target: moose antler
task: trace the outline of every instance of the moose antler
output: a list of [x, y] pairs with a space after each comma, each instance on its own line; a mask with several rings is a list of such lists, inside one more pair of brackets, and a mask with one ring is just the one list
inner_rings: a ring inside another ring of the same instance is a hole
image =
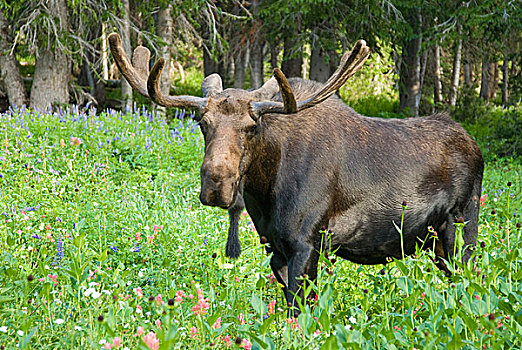
[[179, 96], [167, 96], [162, 94], [160, 87], [160, 79], [161, 73], [165, 65], [165, 61], [162, 57], [157, 61], [149, 75], [148, 67], [150, 56], [150, 51], [146, 48], [142, 46], [138, 46], [134, 51], [132, 65], [123, 48], [120, 36], [116, 33], [111, 33], [108, 38], [112, 54], [120, 71], [134, 89], [144, 96], [150, 98], [159, 105], [167, 107], [174, 107], [190, 109], [204, 109], [207, 103], [207, 98], [183, 95]]
[[324, 101], [337, 91], [346, 81], [360, 69], [369, 55], [370, 51], [364, 40], [359, 40], [352, 51], [344, 54], [337, 69], [320, 90], [315, 93], [307, 99], [297, 102], [296, 101], [290, 86], [284, 74], [277, 68], [274, 71], [274, 76], [278, 83], [281, 93], [284, 103], [271, 101], [252, 102], [252, 110], [257, 117], [268, 113], [291, 114], [312, 107]]

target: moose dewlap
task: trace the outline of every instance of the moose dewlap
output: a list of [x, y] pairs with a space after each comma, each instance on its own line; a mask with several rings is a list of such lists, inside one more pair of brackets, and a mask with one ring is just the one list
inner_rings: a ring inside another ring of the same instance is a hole
[[[333, 94], [363, 65], [370, 52], [364, 41], [359, 41], [351, 52], [344, 55], [337, 70], [325, 84], [295, 78], [287, 80], [280, 70], [274, 70], [274, 77], [257, 90], [223, 89], [221, 79], [216, 73], [206, 77], [202, 84], [203, 97], [163, 95], [159, 89], [160, 75], [166, 61], [160, 59], [148, 72], [150, 52], [144, 47], [136, 48], [132, 65], [125, 54], [118, 34], [112, 34], [109, 38], [112, 53], [122, 73], [136, 91], [163, 106], [195, 109], [199, 112], [196, 116], [205, 140], [205, 155], [201, 170], [201, 199], [202, 204], [229, 209], [230, 225], [226, 251], [228, 256], [239, 257], [238, 219], [245, 206], [262, 238], [268, 244], [272, 253], [271, 266], [278, 281], [284, 285], [287, 302], [295, 304], [295, 296], [303, 297], [300, 275], [306, 275], [312, 280], [316, 278], [318, 261], [325, 228], [332, 231], [331, 244], [337, 255], [360, 264], [382, 264], [390, 257], [401, 258], [403, 248], [405, 254], [412, 254], [418, 242], [427, 240], [423, 247], [434, 247], [428, 228], [432, 227], [439, 234], [435, 244], [435, 255], [451, 260], [455, 253], [455, 222], [465, 220], [463, 261], [468, 261], [477, 236], [479, 203], [484, 165], [480, 149], [462, 127], [444, 114], [408, 119], [381, 119], [360, 116]], [[404, 212], [402, 239], [394, 224], [401, 222], [404, 201], [409, 209]]]

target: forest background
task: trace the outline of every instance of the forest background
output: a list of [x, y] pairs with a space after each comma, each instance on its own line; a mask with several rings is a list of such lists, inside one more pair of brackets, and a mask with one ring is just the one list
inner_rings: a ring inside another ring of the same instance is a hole
[[60, 104], [97, 105], [99, 109], [132, 107], [132, 90], [126, 83], [120, 84], [118, 72], [107, 49], [107, 35], [114, 31], [121, 34], [127, 51], [140, 44], [150, 48], [157, 57], [164, 57], [170, 62], [163, 77], [162, 88], [171, 93], [199, 94], [199, 84], [203, 77], [216, 72], [222, 76], [226, 87], [256, 88], [269, 78], [273, 67], [280, 67], [287, 77], [302, 77], [324, 82], [336, 68], [340, 55], [359, 39], [365, 39], [374, 52], [370, 61], [364, 68], [362, 78], [353, 79], [340, 95], [363, 114], [384, 116], [397, 113], [416, 116], [450, 108], [454, 110], [454, 118], [462, 120], [484, 119], [491, 110], [483, 105], [508, 107], [519, 104], [522, 97], [522, 6], [520, 1], [491, 0], [471, 1], [425, 1], [397, 0], [373, 1], [319, 0], [312, 1], [290, 0], [165, 1], [101, 0], [0, 0], [0, 110], [25, 104], [39, 110]]

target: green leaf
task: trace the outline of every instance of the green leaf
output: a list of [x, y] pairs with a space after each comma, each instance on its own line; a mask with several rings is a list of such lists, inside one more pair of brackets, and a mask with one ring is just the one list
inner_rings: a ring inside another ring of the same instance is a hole
[[321, 346], [320, 350], [338, 350], [339, 348], [338, 344], [337, 343], [337, 339], [333, 334], [326, 339], [325, 343]]

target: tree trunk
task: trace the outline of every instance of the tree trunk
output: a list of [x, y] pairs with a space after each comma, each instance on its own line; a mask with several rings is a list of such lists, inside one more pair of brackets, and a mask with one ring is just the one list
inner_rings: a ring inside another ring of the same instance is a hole
[[160, 83], [160, 88], [163, 94], [168, 95], [170, 90], [170, 74], [171, 48], [173, 32], [173, 25], [174, 27], [173, 19], [171, 15], [171, 5], [167, 5], [165, 8], [161, 8], [158, 13], [157, 35], [162, 38], [165, 43], [165, 46], [161, 47], [161, 55], [167, 62], [162, 73]]
[[109, 69], [108, 60], [107, 31], [106, 24], [102, 22], [102, 37], [101, 50], [102, 72], [102, 77], [105, 82], [109, 79]]
[[[122, 41], [123, 47], [128, 57], [132, 57], [132, 52], [130, 40], [130, 7], [129, 0], [122, 0], [122, 16], [123, 24]], [[122, 106], [122, 110], [127, 111], [132, 111], [132, 88], [125, 78], [121, 75], [121, 88]]]
[[270, 46], [270, 59], [271, 67], [272, 69], [277, 68], [279, 68], [278, 61], [278, 57], [280, 50], [279, 44], [277, 43], [271, 43]]
[[[283, 55], [283, 59], [281, 69], [284, 74], [288, 77], [302, 77], [302, 65], [303, 61], [302, 50], [302, 44], [297, 47], [297, 43], [292, 39], [288, 38], [284, 40]], [[294, 51], [297, 54], [293, 54]]]
[[465, 87], [469, 89], [471, 88], [473, 84], [472, 79], [472, 73], [470, 59], [469, 47], [468, 49], [466, 44], [466, 48], [464, 49], [464, 53], [463, 62], [464, 60], [463, 69], [463, 73], [464, 83]]
[[[36, 58], [36, 62], [30, 99], [30, 106], [35, 109], [44, 110], [50, 107], [54, 104], [64, 104], [69, 102], [69, 96], [68, 85], [70, 76], [71, 64], [69, 55], [59, 50], [45, 46], [39, 46], [39, 53]], [[54, 7], [53, 20], [56, 24], [61, 23], [61, 30], [69, 30], [67, 0], [54, 0]]]
[[246, 50], [244, 46], [240, 44], [236, 49], [236, 54], [234, 58], [234, 87], [236, 88], [243, 89], [245, 81], [246, 73]]
[[399, 93], [400, 99], [399, 112], [407, 113], [412, 116], [418, 116], [419, 112], [419, 106], [421, 90], [421, 59], [420, 52], [422, 40], [420, 34], [420, 29], [421, 19], [420, 10], [417, 10], [415, 16], [410, 21], [416, 33], [416, 38], [406, 40], [403, 45], [402, 58], [399, 71], [400, 75]]
[[316, 46], [312, 48], [310, 60], [310, 68], [309, 79], [314, 80], [320, 82], [326, 82], [330, 76], [330, 65], [327, 61], [327, 54], [323, 51], [322, 47]]
[[23, 83], [15, 55], [11, 51], [12, 44], [8, 32], [8, 23], [2, 12], [0, 10], [0, 80], [4, 81], [6, 86], [9, 103], [17, 107], [21, 107], [28, 102], [27, 92]]
[[257, 89], [262, 86], [264, 82], [263, 61], [263, 54], [264, 42], [258, 38], [253, 40], [251, 44], [250, 51], [250, 60], [249, 58], [250, 66], [250, 82], [251, 88]]
[[434, 67], [433, 65], [434, 73], [434, 102], [437, 103], [442, 103], [443, 99], [442, 94], [442, 89], [441, 74], [442, 76], [440, 61], [440, 47], [438, 43], [434, 45], [434, 57], [433, 55], [434, 63]]
[[450, 91], [449, 103], [451, 106], [455, 106], [456, 102], [460, 78], [460, 71], [462, 51], [462, 39], [459, 39], [456, 44], [456, 50], [454, 59], [453, 64], [453, 70]]
[[250, 44], [250, 55], [249, 59], [250, 73], [250, 82], [251, 88], [258, 88], [262, 86], [264, 81], [263, 62], [263, 52], [265, 44], [262, 31], [262, 22], [258, 14], [261, 0], [252, 0], [251, 10], [254, 18], [252, 25]]
[[504, 55], [504, 61], [502, 67], [502, 105], [507, 107], [509, 95], [508, 97], [509, 72], [509, 68], [508, 70], [509, 65], [509, 61], [507, 55]]
[[488, 60], [484, 59], [482, 63], [482, 77], [480, 93], [480, 97], [486, 100], [493, 99], [496, 95], [498, 80], [497, 64], [494, 62], [489, 62]]

